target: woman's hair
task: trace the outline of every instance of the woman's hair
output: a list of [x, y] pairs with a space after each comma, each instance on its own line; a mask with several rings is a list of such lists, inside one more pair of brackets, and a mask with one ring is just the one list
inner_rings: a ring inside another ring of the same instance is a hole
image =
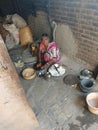
[[42, 36], [42, 37], [46, 37], [49, 38], [49, 37], [47, 33], [43, 33]]
[[49, 39], [50, 42], [50, 39], [47, 33], [43, 33], [42, 36], [41, 40], [44, 38], [42, 37], [47, 37], [45, 38]]

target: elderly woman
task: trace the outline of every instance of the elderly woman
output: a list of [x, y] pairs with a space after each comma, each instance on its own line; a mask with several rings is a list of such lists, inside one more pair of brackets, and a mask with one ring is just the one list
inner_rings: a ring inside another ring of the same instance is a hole
[[47, 34], [43, 34], [42, 37], [42, 42], [40, 43], [39, 52], [39, 63], [37, 64], [37, 68], [45, 69], [43, 68], [49, 68], [49, 66], [60, 61], [60, 55], [58, 46], [55, 42], [51, 42], [50, 44], [50, 40]]

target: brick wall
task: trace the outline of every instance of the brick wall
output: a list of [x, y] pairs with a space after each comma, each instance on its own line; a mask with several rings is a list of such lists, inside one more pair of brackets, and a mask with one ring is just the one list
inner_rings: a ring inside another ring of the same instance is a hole
[[50, 12], [52, 19], [60, 23], [68, 24], [71, 28], [74, 35], [77, 41], [78, 47], [78, 52], [76, 56], [78, 58], [88, 63], [92, 66], [96, 66], [94, 65], [98, 64], [98, 0], [57, 0], [59, 1], [54, 0], [50, 0]]
[[[98, 0], [30, 0], [28, 3], [27, 0], [21, 0], [21, 2], [18, 1], [20, 0], [17, 0], [17, 1], [15, 4], [17, 8], [16, 10], [26, 18], [28, 15], [32, 15], [34, 12], [34, 11], [38, 10], [38, 11], [42, 10], [48, 13], [49, 16], [50, 14], [51, 19], [57, 22], [57, 23], [61, 23], [69, 26], [71, 29], [76, 40], [78, 47], [78, 51], [75, 57], [76, 61], [78, 58], [80, 61], [84, 61], [92, 66], [94, 66], [98, 64]], [[12, 7], [12, 3], [10, 1], [9, 4], [5, 2], [6, 6], [7, 4], [9, 5], [5, 10], [3, 0], [0, 3], [1, 6], [0, 6], [4, 13], [4, 14], [9, 13], [14, 11], [14, 9], [10, 7]], [[42, 27], [44, 22], [41, 21], [40, 23], [40, 20], [38, 25], [39, 33], [42, 33], [41, 30], [43, 31], [41, 27]], [[12, 1], [16, 2], [14, 0]], [[18, 5], [16, 4], [17, 2], [18, 4]], [[34, 22], [32, 21], [31, 21], [32, 23]], [[48, 16], [47, 18], [49, 18]]]
[[[82, 60], [80, 61], [84, 61], [92, 66], [96, 66], [98, 63], [98, 0], [47, 0], [47, 2], [45, 6], [45, 4], [46, 0], [36, 0], [36, 4], [35, 4], [37, 8], [42, 9], [42, 8], [46, 9], [48, 7], [52, 20], [54, 20], [59, 23], [67, 24], [70, 27], [77, 42], [78, 48], [78, 52], [76, 56], [76, 58]], [[47, 7], [46, 5], [48, 4], [49, 1], [49, 5]]]

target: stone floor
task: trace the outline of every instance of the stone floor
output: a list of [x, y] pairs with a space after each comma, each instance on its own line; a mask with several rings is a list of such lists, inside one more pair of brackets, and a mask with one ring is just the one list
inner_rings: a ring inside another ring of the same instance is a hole
[[[36, 77], [35, 79], [31, 80], [28, 81], [23, 79], [20, 73], [20, 80], [22, 84], [26, 94], [28, 100], [32, 108], [35, 113], [38, 120], [42, 129], [43, 130], [98, 130], [98, 116], [95, 115], [90, 113], [87, 108], [87, 106], [85, 100], [86, 94], [83, 93], [79, 88], [79, 87], [68, 85], [66, 85], [63, 81], [64, 76], [68, 74], [73, 74], [77, 75], [83, 67], [79, 64], [77, 64], [64, 56], [62, 56], [62, 59], [61, 64], [63, 64], [66, 70], [66, 74], [63, 76], [58, 78], [54, 77], [52, 77], [46, 80], [42, 78]], [[97, 85], [92, 91], [98, 91]]]

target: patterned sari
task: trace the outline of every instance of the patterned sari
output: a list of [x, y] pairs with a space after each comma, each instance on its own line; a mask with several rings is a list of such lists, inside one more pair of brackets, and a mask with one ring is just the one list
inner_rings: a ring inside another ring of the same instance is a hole
[[55, 42], [51, 42], [53, 43], [49, 43], [49, 45], [47, 49], [45, 54], [44, 55], [44, 61], [47, 62], [52, 61], [50, 62], [56, 63], [60, 61], [60, 54], [58, 46]]

